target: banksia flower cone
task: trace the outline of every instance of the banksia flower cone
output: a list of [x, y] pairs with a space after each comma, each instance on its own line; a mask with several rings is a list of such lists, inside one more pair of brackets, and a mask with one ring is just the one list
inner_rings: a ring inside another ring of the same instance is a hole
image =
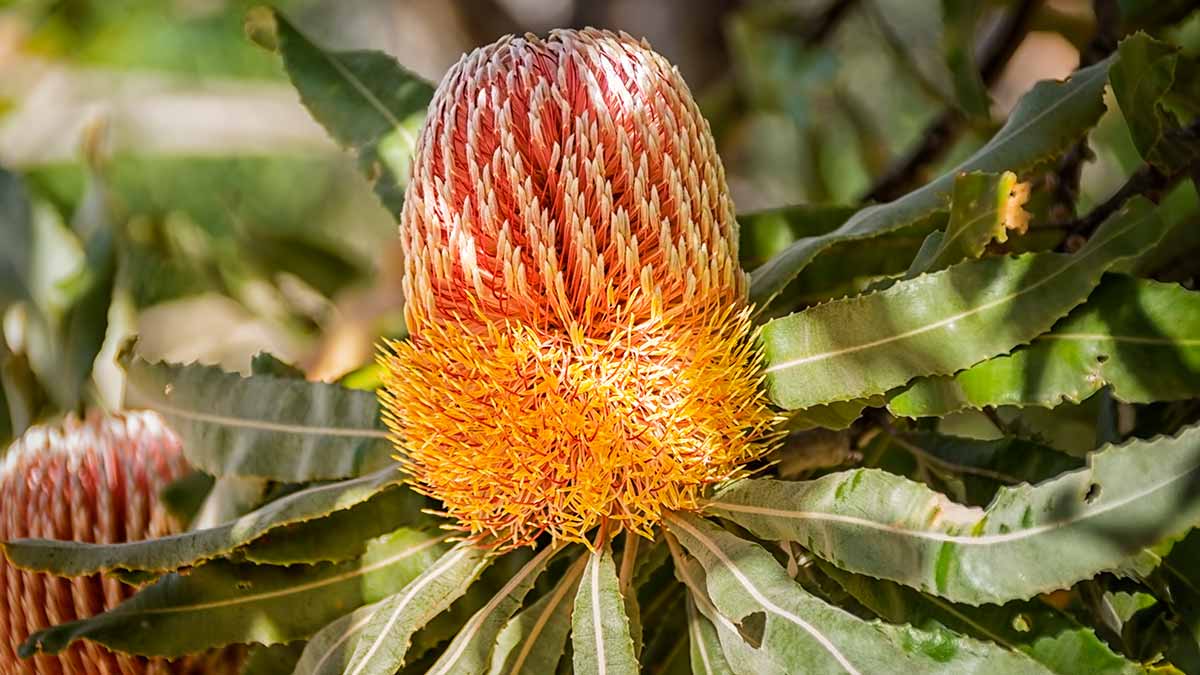
[[746, 279], [737, 262], [737, 223], [711, 133], [679, 72], [644, 43], [623, 35], [590, 29], [554, 31], [547, 39], [510, 37], [470, 53], [451, 69], [438, 88], [418, 143], [400, 227], [406, 254], [405, 285], [410, 341], [391, 344], [382, 359], [388, 373], [381, 396], [406, 469], [419, 489], [438, 499], [467, 535], [502, 549], [530, 544], [544, 532], [561, 541], [584, 541], [596, 526], [648, 536], [666, 511], [696, 508], [704, 488], [728, 477], [765, 450], [774, 419], [763, 395], [746, 298]]
[[[97, 543], [115, 543], [169, 535], [180, 529], [157, 500], [161, 490], [186, 470], [178, 440], [154, 413], [127, 413], [109, 416], [91, 415], [84, 422], [71, 417], [58, 427], [33, 427], [11, 446], [0, 464], [0, 539], [41, 538]], [[18, 660], [17, 649], [31, 633], [58, 624], [91, 616], [112, 608], [132, 594], [133, 589], [115, 579], [96, 576], [65, 579], [19, 570], [0, 557], [0, 670], [1, 674], [148, 673], [182, 672], [184, 665], [114, 653], [90, 642], [80, 642], [56, 655], [37, 655], [28, 660]]]

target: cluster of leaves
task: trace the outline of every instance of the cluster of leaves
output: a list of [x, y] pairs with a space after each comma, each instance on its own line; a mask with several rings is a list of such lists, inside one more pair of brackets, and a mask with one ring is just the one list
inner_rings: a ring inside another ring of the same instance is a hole
[[[168, 501], [199, 526], [167, 539], [112, 545], [26, 540], [5, 543], [5, 554], [17, 566], [62, 575], [104, 573], [145, 586], [116, 610], [36, 634], [25, 650], [54, 652], [81, 638], [137, 654], [175, 656], [233, 643], [255, 644], [245, 673], [499, 673], [600, 672], [797, 673], [945, 672], [1050, 673], [1200, 672], [1200, 499], [1200, 295], [1177, 282], [1200, 273], [1191, 251], [1200, 227], [1195, 118], [1200, 107], [1195, 62], [1169, 43], [1134, 32], [1110, 55], [1060, 81], [1036, 84], [987, 143], [937, 178], [893, 201], [858, 208], [802, 206], [740, 216], [753, 269], [751, 293], [760, 310], [769, 394], [788, 415], [791, 434], [770, 466], [713, 494], [702, 514], [672, 514], [653, 543], [624, 536], [597, 551], [547, 545], [498, 557], [448, 541], [428, 503], [402, 484], [372, 392], [306, 381], [292, 367], [264, 355], [247, 378], [206, 366], [151, 363], [124, 352], [129, 406], [157, 409], [178, 433], [198, 474], [174, 486]], [[382, 53], [322, 51], [274, 11], [258, 10], [247, 19], [250, 37], [279, 53], [304, 104], [338, 142], [353, 150], [384, 205], [396, 215], [402, 198], [404, 145], [433, 90]], [[1048, 218], [1050, 186], [1104, 113], [1107, 86], [1145, 165], [1113, 199], [1063, 223]], [[29, 300], [27, 255], [0, 253], [0, 301]], [[865, 266], [856, 263], [860, 251], [902, 235], [920, 244]], [[953, 80], [965, 111], [979, 115], [981, 84], [966, 75]], [[962, 45], [949, 50], [952, 70], [976, 71]], [[22, 199], [4, 199], [6, 220], [29, 219]]]

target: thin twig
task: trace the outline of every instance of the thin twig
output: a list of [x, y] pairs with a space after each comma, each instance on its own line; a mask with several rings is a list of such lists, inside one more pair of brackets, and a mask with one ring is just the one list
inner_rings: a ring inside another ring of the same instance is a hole
[[954, 105], [945, 92], [926, 75], [902, 39], [879, 6], [878, 0], [870, 0], [864, 6], [877, 29], [883, 37], [885, 43], [894, 56], [905, 65], [907, 70], [926, 94], [943, 106], [950, 107]]
[[[922, 170], [932, 164], [949, 150], [953, 139], [966, 127], [966, 119], [957, 108], [949, 107], [927, 127], [916, 146], [896, 165], [881, 177], [870, 189], [865, 196], [866, 200], [885, 202], [898, 198], [920, 183]], [[980, 65], [981, 77], [989, 87], [999, 76], [1028, 31], [1033, 14], [1042, 0], [1022, 0], [1006, 17], [1002, 25], [992, 33], [992, 37], [984, 47]]]
[[[1051, 193], [1050, 222], [1056, 224], [1069, 223], [1075, 216], [1075, 208], [1078, 198], [1083, 164], [1094, 157], [1088, 145], [1088, 140], [1085, 135], [1060, 159], [1055, 171], [1046, 175], [1046, 186]], [[1095, 31], [1089, 42], [1081, 52], [1079, 67], [1083, 68], [1100, 62], [1116, 49], [1120, 31], [1120, 10], [1117, 0], [1093, 0], [1093, 11], [1096, 21]]]
[[954, 463], [943, 459], [932, 454], [896, 434], [892, 430], [884, 428], [892, 442], [911, 453], [914, 457], [945, 470], [955, 473], [968, 474], [990, 479], [1007, 484], [1017, 484], [1022, 482], [1019, 478], [993, 470]]
[[996, 427], [996, 429], [1006, 436], [1011, 434], [1011, 433], [1007, 426], [999, 416], [994, 407], [990, 406], [984, 406], [981, 411], [987, 419]]
[[[1101, 224], [1120, 209], [1134, 196], [1143, 195], [1157, 204], [1166, 192], [1181, 180], [1200, 170], [1200, 158], [1190, 165], [1170, 174], [1166, 174], [1149, 163], [1145, 163], [1109, 198], [1094, 208], [1087, 214], [1071, 223], [1068, 229], [1070, 233], [1060, 248], [1068, 251], [1075, 250], [1092, 235]], [[1165, 142], [1170, 143], [1175, 139], [1185, 139], [1192, 140], [1200, 136], [1200, 122], [1196, 122], [1185, 128], [1177, 130], [1169, 135]]]
[[858, 4], [859, 0], [833, 0], [817, 17], [806, 22], [806, 28], [801, 35], [801, 39], [805, 44], [812, 45], [824, 42], [850, 11]]

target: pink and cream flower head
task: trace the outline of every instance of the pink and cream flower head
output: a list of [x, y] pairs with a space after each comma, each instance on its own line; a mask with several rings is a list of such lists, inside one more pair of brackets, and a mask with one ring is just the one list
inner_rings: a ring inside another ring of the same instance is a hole
[[509, 37], [468, 54], [451, 69], [438, 88], [418, 143], [401, 222], [410, 341], [391, 343], [382, 359], [387, 371], [382, 397], [405, 469], [419, 490], [439, 499], [466, 535], [502, 549], [531, 544], [543, 532], [560, 541], [581, 541], [596, 527], [648, 536], [666, 511], [696, 509], [705, 487], [728, 478], [768, 448], [775, 419], [761, 390], [760, 363], [747, 307], [745, 275], [739, 266], [734, 211], [711, 133], [679, 72], [646, 44], [624, 35], [589, 29], [555, 31], [547, 38]]

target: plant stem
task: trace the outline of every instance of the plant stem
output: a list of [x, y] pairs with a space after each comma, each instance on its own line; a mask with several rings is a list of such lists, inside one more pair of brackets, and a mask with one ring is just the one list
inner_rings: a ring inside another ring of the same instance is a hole
[[619, 573], [619, 586], [620, 592], [624, 595], [631, 584], [639, 546], [640, 537], [631, 532], [626, 531], [625, 536], [625, 545], [622, 554], [622, 558]]
[[[938, 160], [953, 145], [952, 140], [966, 127], [966, 120], [956, 108], [949, 107], [923, 131], [919, 142], [903, 159], [880, 178], [865, 195], [864, 200], [884, 202], [891, 201], [907, 193], [921, 182], [921, 174], [924, 169]], [[1040, 0], [1022, 0], [1007, 16], [1002, 27], [993, 33], [995, 37], [985, 45], [981, 62], [981, 75], [985, 83], [989, 85], [995, 81], [1027, 33], [1034, 12], [1040, 4]]]

